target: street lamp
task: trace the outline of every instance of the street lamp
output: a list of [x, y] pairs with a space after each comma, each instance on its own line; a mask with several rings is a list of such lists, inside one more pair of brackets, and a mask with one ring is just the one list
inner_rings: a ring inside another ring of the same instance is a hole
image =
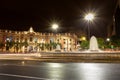
[[[53, 26], [51, 26], [54, 31], [55, 29], [55, 33], [57, 33], [57, 29], [59, 28], [59, 25], [55, 23], [53, 24], [51, 25]], [[55, 39], [56, 41], [56, 37], [55, 35]]]
[[85, 20], [89, 21], [88, 22], [88, 39], [90, 39], [90, 30], [89, 25], [91, 20], [92, 21], [94, 19], [94, 15], [95, 14], [89, 13], [85, 15]]
[[54, 23], [53, 25], [52, 23], [52, 29], [57, 31], [55, 32], [57, 32], [58, 26], [59, 28], [58, 24]]
[[106, 41], [109, 42], [110, 42], [110, 38], [107, 38]]
[[109, 45], [111, 40], [109, 39], [111, 38], [107, 38], [106, 40], [108, 46]]

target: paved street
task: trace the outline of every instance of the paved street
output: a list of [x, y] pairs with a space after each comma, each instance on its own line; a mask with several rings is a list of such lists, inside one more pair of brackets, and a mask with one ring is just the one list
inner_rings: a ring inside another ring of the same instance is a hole
[[5, 60], [0, 60], [0, 80], [120, 80], [120, 64], [114, 63], [46, 63], [35, 61], [25, 61]]

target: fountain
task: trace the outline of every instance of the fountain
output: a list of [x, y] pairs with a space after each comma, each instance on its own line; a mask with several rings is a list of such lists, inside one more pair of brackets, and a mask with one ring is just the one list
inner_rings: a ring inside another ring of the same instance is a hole
[[59, 44], [57, 44], [55, 52], [61, 52], [61, 48]]
[[98, 44], [97, 40], [95, 36], [92, 36], [90, 39], [89, 51], [100, 51], [99, 47], [98, 49]]

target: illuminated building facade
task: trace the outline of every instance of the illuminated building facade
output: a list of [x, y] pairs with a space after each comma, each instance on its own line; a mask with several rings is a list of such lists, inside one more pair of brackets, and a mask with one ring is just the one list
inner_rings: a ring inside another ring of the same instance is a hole
[[[72, 51], [76, 49], [77, 41], [77, 36], [75, 34], [67, 33], [55, 33], [57, 34], [51, 33], [45, 33], [35, 32], [32, 27], [27, 31], [16, 31], [4, 30], [0, 30], [0, 43], [3, 43], [4, 44], [3, 49], [3, 51], [9, 50], [11, 52], [33, 52], [48, 51], [53, 51], [56, 49], [52, 47], [54, 46], [51, 47], [50, 44], [55, 43], [59, 44], [61, 46], [61, 50], [64, 51]], [[46, 45], [49, 44], [48, 47], [50, 48], [46, 48], [45, 46], [42, 45]], [[8, 48], [10, 49], [7, 49], [7, 47], [8, 45], [9, 46]], [[14, 44], [11, 43], [14, 42]], [[24, 46], [23, 44], [24, 42]], [[26, 42], [26, 46], [25, 44]]]

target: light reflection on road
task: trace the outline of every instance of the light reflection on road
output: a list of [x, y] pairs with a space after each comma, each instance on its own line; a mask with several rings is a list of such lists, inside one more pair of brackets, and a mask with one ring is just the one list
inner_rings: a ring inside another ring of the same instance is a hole
[[120, 64], [102, 63], [65, 63], [67, 64], [63, 63], [48, 63], [48, 69], [49, 67], [48, 71], [49, 77], [50, 79], [63, 80], [113, 80], [120, 79], [119, 74], [120, 76]]
[[79, 69], [78, 74], [80, 74], [82, 78], [82, 80], [103, 80], [105, 72], [104, 74], [104, 72], [103, 68], [102, 68], [98, 65], [90, 63], [86, 64], [79, 64], [78, 67], [78, 71]]
[[120, 80], [120, 64], [118, 63], [44, 63], [33, 61], [0, 61], [0, 71], [1, 75], [0, 76], [0, 80], [27, 80], [24, 78], [29, 78], [29, 77], [33, 80], [39, 79], [42, 80], [48, 79], [51, 80]]

